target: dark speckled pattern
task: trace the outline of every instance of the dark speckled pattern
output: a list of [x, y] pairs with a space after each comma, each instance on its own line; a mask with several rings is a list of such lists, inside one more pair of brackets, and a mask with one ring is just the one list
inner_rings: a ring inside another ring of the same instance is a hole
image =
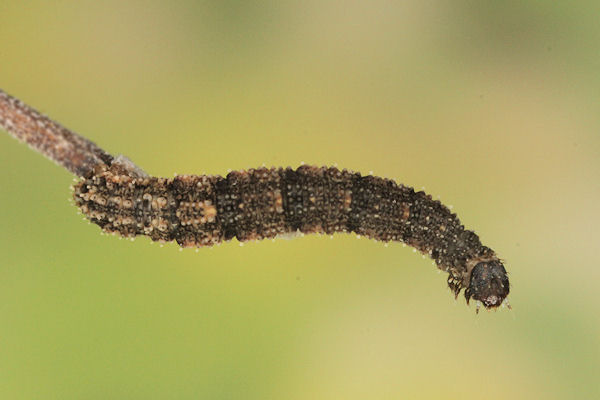
[[[472, 289], [465, 294], [483, 302], [488, 307], [498, 306], [508, 293], [508, 279], [506, 273], [495, 281], [494, 302], [490, 304], [486, 281], [471, 283], [471, 271], [476, 265], [486, 262], [500, 263], [492, 250], [482, 245], [476, 233], [465, 229], [455, 214], [442, 204], [425, 193], [387, 179], [329, 167], [301, 166], [295, 170], [290, 168], [263, 168], [231, 172], [226, 177], [182, 175], [170, 179], [150, 177], [134, 177], [114, 163], [110, 168], [100, 164], [92, 175], [75, 186], [74, 195], [76, 203], [88, 218], [107, 232], [115, 232], [126, 237], [145, 235], [156, 241], [175, 241], [183, 247], [209, 246], [235, 238], [241, 241], [258, 240], [296, 232], [332, 234], [338, 232], [351, 232], [384, 242], [395, 241], [406, 243], [431, 257], [441, 269], [449, 273], [448, 284], [456, 295], [470, 284]], [[478, 274], [480, 280], [490, 275]]]

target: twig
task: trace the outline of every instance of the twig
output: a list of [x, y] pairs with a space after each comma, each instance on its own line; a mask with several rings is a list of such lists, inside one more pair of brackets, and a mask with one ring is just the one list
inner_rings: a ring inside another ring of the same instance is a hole
[[88, 176], [96, 165], [110, 165], [113, 160], [112, 156], [87, 139], [71, 131], [15, 98], [9, 95], [0, 89], [0, 126], [17, 139], [26, 143], [31, 147], [79, 177]]

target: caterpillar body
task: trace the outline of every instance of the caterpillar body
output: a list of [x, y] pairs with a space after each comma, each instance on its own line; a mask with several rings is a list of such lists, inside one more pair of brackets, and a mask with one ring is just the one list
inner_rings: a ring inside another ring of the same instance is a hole
[[202, 175], [181, 175], [170, 179], [144, 176], [117, 162], [110, 166], [98, 165], [91, 174], [74, 186], [74, 198], [77, 205], [88, 219], [106, 231], [128, 237], [146, 235], [156, 242], [176, 241], [181, 247], [204, 247], [237, 238], [241, 242], [275, 237], [292, 233], [322, 233], [351, 232], [377, 240], [403, 242], [430, 256], [441, 270], [448, 272], [448, 285], [457, 296], [464, 287], [467, 303], [472, 297], [488, 308], [499, 306], [510, 291], [506, 271], [494, 251], [482, 245], [476, 233], [466, 229], [449, 209], [426, 193], [384, 178], [329, 167], [301, 166], [297, 168], [262, 168], [230, 172], [226, 177]]

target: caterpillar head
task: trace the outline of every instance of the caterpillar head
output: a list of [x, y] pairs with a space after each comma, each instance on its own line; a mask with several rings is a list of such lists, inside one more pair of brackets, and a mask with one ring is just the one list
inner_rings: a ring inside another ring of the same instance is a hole
[[469, 284], [465, 291], [465, 297], [468, 304], [470, 298], [481, 301], [486, 308], [494, 308], [500, 306], [509, 293], [509, 282], [506, 270], [501, 262], [497, 260], [490, 260], [477, 263], [471, 271]]

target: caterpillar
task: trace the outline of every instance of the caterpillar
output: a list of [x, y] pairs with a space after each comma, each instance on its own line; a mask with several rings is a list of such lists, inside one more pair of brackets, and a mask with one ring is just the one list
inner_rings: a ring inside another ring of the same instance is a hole
[[141, 176], [130, 173], [125, 165], [114, 163], [111, 167], [101, 166], [90, 176], [74, 186], [74, 201], [87, 218], [107, 232], [129, 237], [144, 235], [161, 242], [176, 241], [181, 247], [199, 247], [210, 246], [235, 238], [241, 242], [275, 237], [297, 232], [304, 234], [350, 232], [380, 241], [401, 241], [430, 256], [441, 269], [449, 273], [448, 284], [457, 296], [464, 287], [467, 303], [472, 297], [488, 308], [500, 305], [509, 292], [509, 283], [505, 268], [492, 250], [482, 245], [477, 235], [463, 226], [455, 214], [442, 204], [425, 193], [387, 179], [329, 167], [301, 166], [297, 168], [262, 168], [230, 172], [226, 177], [182, 175], [170, 179]]
[[404, 243], [429, 256], [441, 270], [448, 272], [447, 284], [457, 297], [463, 289], [467, 304], [472, 298], [488, 309], [500, 306], [509, 293], [510, 287], [506, 270], [495, 252], [481, 243], [477, 234], [465, 228], [456, 215], [440, 202], [427, 194], [391, 180], [332, 167], [301, 166], [297, 168], [261, 168], [230, 172], [227, 176], [195, 175], [180, 175], [169, 179], [149, 176], [125, 157], [113, 157], [88, 140], [70, 131], [0, 90], [0, 126], [81, 178], [73, 187], [73, 199], [86, 218], [107, 232], [129, 237], [143, 235], [160, 242], [176, 241], [181, 247], [206, 247], [235, 238], [241, 242], [271, 238], [298, 233], [353, 233], [383, 242], [395, 241]]

